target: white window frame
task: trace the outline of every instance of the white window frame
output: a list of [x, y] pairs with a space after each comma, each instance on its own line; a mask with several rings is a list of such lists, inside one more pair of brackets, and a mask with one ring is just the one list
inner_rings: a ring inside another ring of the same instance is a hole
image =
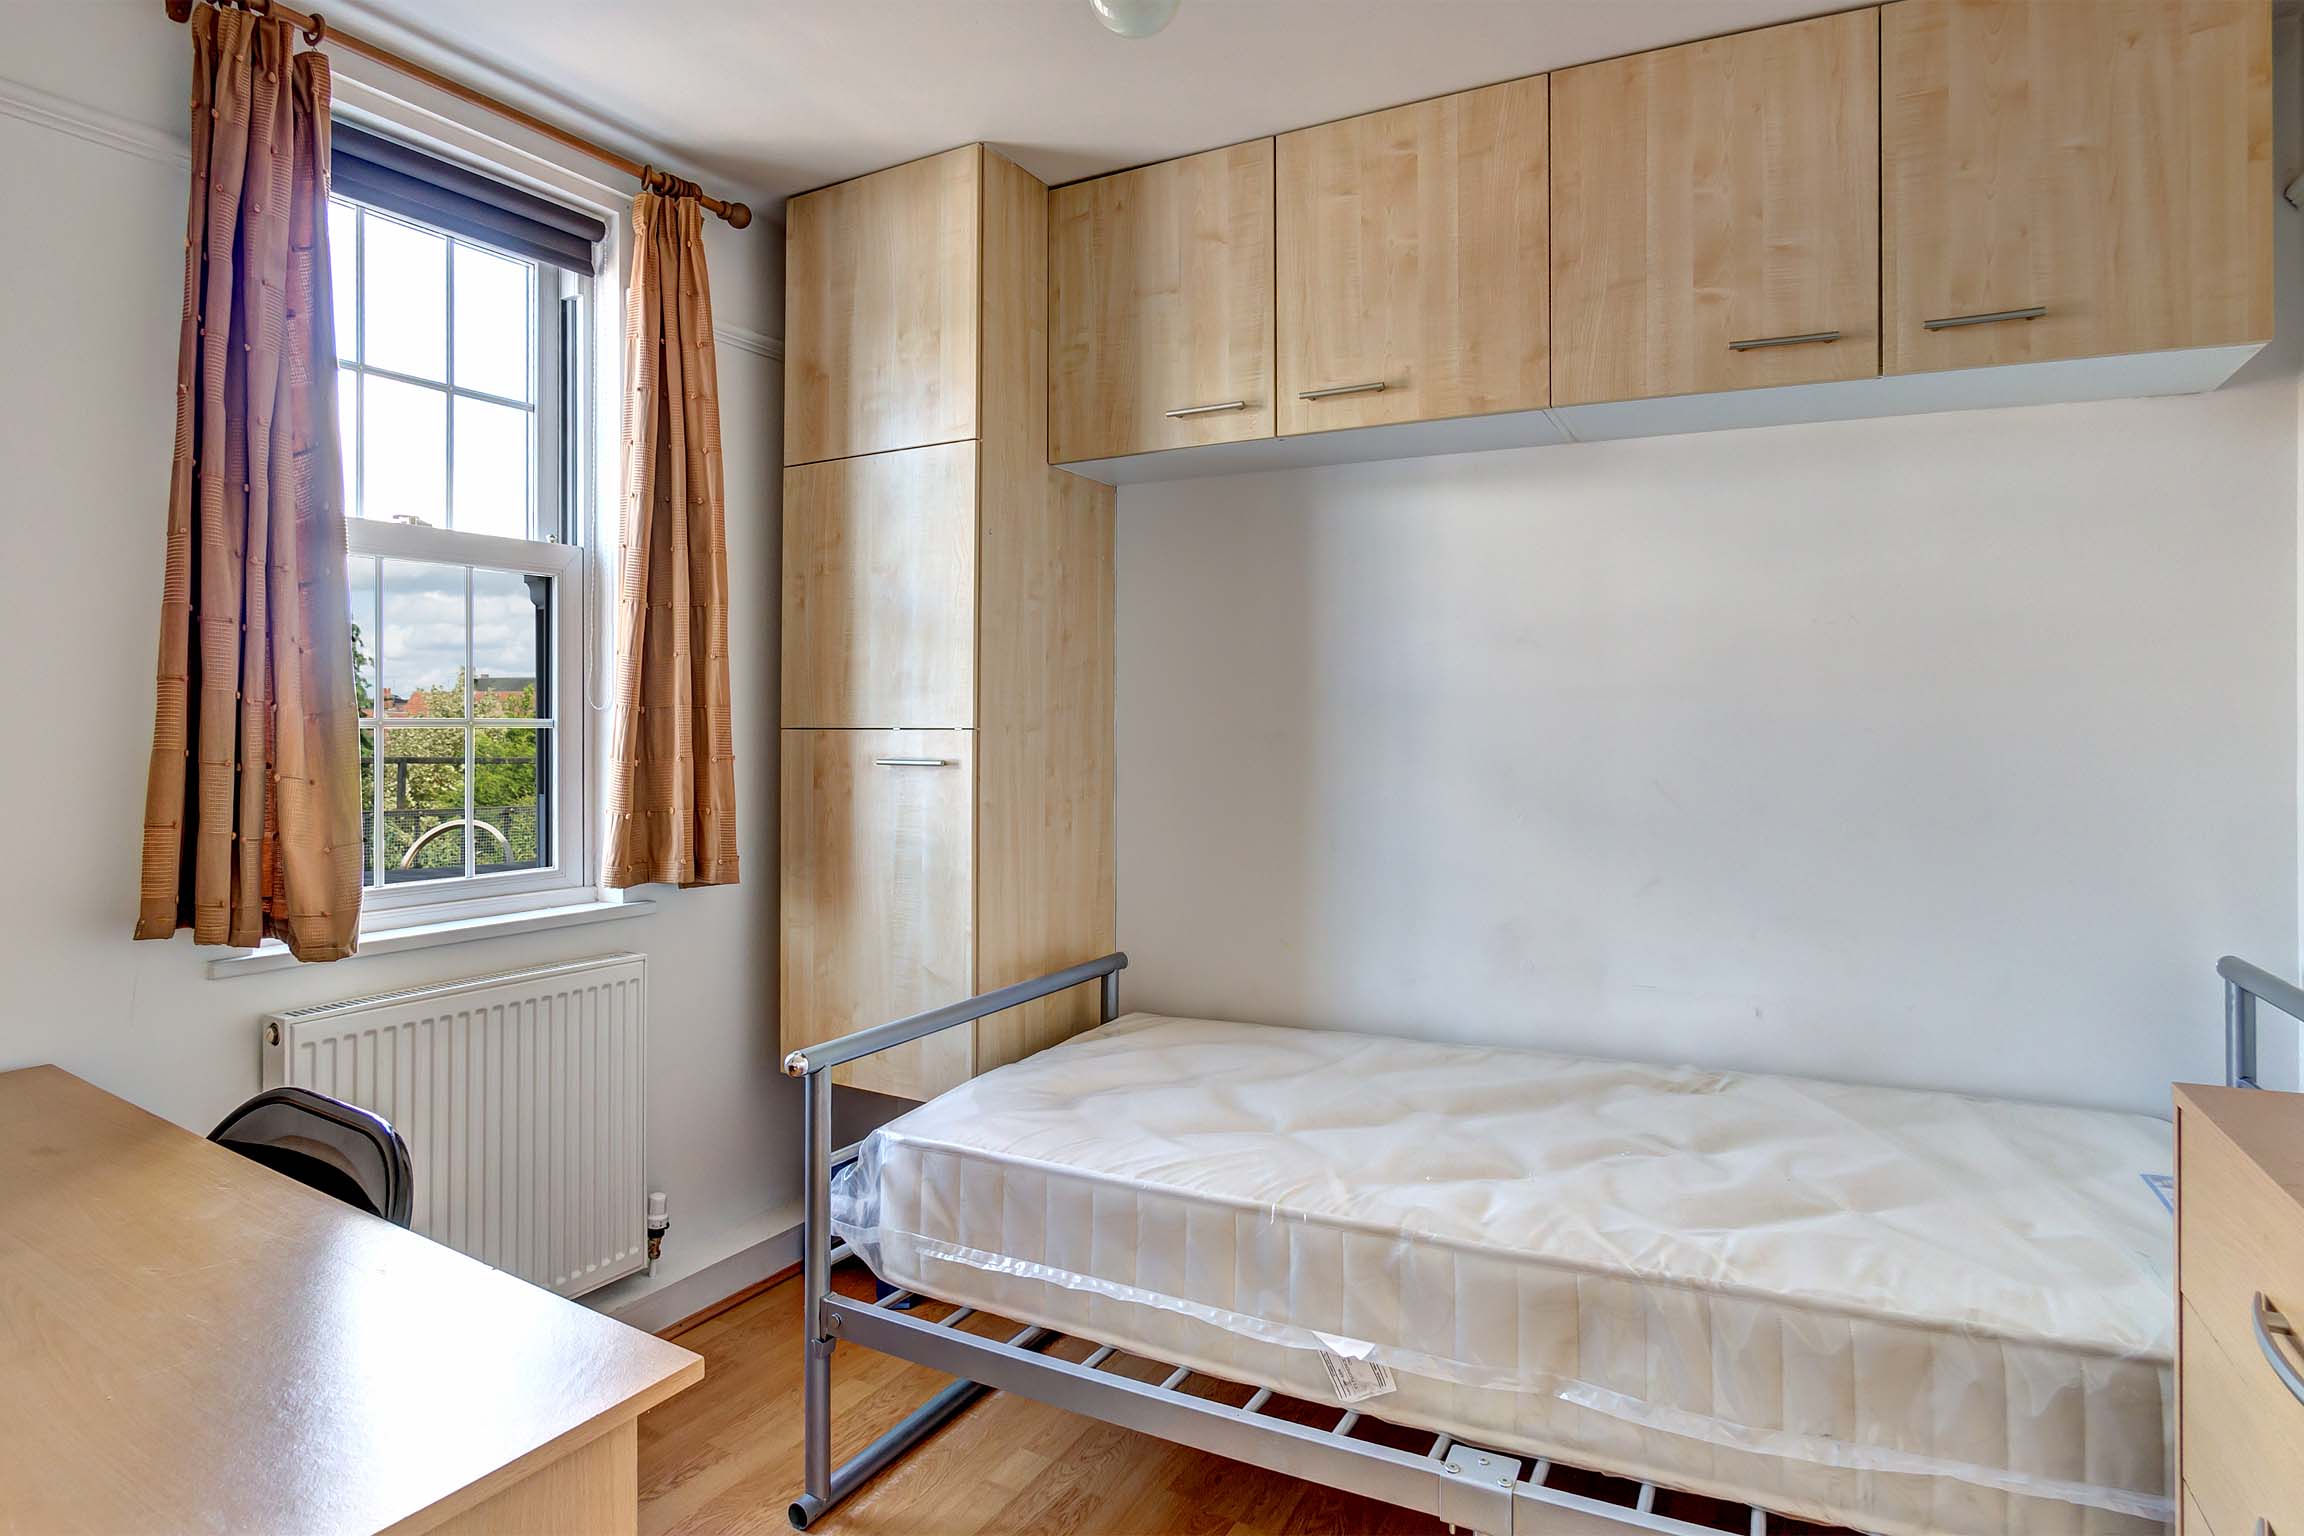
[[[348, 520], [348, 558], [374, 556], [539, 575], [554, 581], [549, 641], [553, 683], [552, 712], [533, 721], [507, 719], [431, 720], [382, 714], [382, 679], [376, 688], [381, 729], [466, 728], [468, 797], [473, 783], [471, 757], [474, 728], [515, 728], [532, 724], [552, 731], [550, 804], [553, 859], [546, 868], [475, 875], [401, 885], [368, 885], [363, 894], [362, 934], [465, 916], [493, 915], [563, 904], [596, 888], [589, 835], [594, 818], [582, 617], [590, 598], [583, 549], [570, 543], [516, 540], [409, 525]], [[377, 789], [364, 809], [376, 857], [382, 858], [381, 786], [386, 759], [380, 736], [375, 760]], [[471, 600], [466, 589], [467, 709], [471, 708]]]
[[[553, 582], [550, 622], [551, 711], [533, 720], [473, 719], [472, 599], [467, 585], [464, 718], [432, 725], [465, 730], [467, 802], [474, 788], [472, 753], [476, 729], [534, 726], [551, 731], [549, 804], [552, 859], [544, 868], [468, 875], [396, 885], [375, 882], [377, 868], [365, 869], [360, 930], [363, 938], [448, 922], [566, 907], [598, 898], [595, 695], [600, 680], [590, 675], [586, 628], [598, 601], [591, 578], [597, 563], [582, 536], [598, 522], [590, 504], [595, 477], [583, 472], [597, 428], [598, 393], [590, 343], [595, 280], [506, 252], [494, 252], [530, 263], [531, 512], [540, 537], [526, 540], [355, 516], [347, 509], [347, 559], [382, 557], [542, 576]], [[380, 615], [372, 630], [376, 713], [363, 717], [362, 732], [374, 731], [374, 781], [363, 811], [373, 860], [383, 860], [384, 732], [427, 726], [383, 712], [388, 662]], [[433, 380], [406, 381], [441, 390], [448, 398], [451, 509], [453, 492], [453, 400], [497, 397]], [[486, 244], [386, 209], [366, 208], [365, 217], [383, 217], [486, 250]], [[369, 375], [400, 377], [367, 364], [358, 335], [350, 347], [355, 383]], [[542, 336], [568, 312], [581, 317], [561, 343], [547, 349]], [[453, 376], [454, 291], [452, 264], [446, 314], [450, 380]], [[389, 601], [389, 581], [379, 583], [380, 603]], [[469, 856], [475, 832], [467, 825], [463, 834]], [[359, 453], [370, 449], [362, 422]], [[364, 260], [354, 268], [364, 282]]]

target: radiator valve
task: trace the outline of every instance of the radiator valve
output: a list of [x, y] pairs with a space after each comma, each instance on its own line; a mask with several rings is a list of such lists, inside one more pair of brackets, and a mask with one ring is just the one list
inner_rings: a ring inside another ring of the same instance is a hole
[[648, 1273], [653, 1276], [658, 1261], [664, 1236], [669, 1229], [668, 1198], [663, 1191], [653, 1191], [647, 1196], [646, 1217]]

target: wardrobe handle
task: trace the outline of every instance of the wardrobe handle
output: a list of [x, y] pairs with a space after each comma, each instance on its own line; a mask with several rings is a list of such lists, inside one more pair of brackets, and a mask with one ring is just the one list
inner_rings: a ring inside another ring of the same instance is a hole
[[1247, 409], [1247, 403], [1243, 400], [1229, 401], [1185, 407], [1166, 411], [1164, 415], [1170, 419], [1193, 417], [1208, 414]]
[[1843, 333], [1836, 330], [1737, 340], [1728, 342], [1729, 350], [1738, 352], [1799, 345], [1831, 343], [1841, 339]]
[[939, 757], [880, 757], [873, 759], [874, 766], [895, 767], [912, 767], [935, 768], [950, 766], [950, 760]]
[[1379, 380], [1318, 389], [1300, 392], [1297, 397], [1305, 402], [1341, 396], [1383, 392], [1387, 387], [1387, 381]]
[[1925, 330], [1934, 331], [2014, 321], [2028, 321], [2044, 317], [2048, 311], [2044, 305], [2025, 308], [1930, 319], [1923, 321]]
[[2288, 1339], [2292, 1348], [2296, 1337], [2294, 1328], [2284, 1316], [2271, 1305], [2264, 1293], [2258, 1292], [2253, 1296], [2252, 1313], [2253, 1330], [2261, 1351], [2277, 1377], [2299, 1403], [2304, 1403], [2304, 1374], [2281, 1346], [2279, 1339]]

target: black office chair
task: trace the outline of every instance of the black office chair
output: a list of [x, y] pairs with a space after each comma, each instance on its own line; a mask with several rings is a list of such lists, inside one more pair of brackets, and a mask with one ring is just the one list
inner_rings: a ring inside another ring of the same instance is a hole
[[316, 1189], [404, 1228], [412, 1222], [413, 1162], [405, 1141], [384, 1118], [366, 1110], [300, 1087], [281, 1087], [258, 1094], [233, 1111], [211, 1132], [208, 1139]]

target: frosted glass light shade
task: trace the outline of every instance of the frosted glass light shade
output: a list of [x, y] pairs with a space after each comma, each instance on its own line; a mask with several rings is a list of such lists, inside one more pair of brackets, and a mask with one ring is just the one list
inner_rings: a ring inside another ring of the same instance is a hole
[[1133, 39], [1149, 38], [1167, 26], [1177, 11], [1180, 0], [1089, 0], [1103, 26], [1120, 36]]

